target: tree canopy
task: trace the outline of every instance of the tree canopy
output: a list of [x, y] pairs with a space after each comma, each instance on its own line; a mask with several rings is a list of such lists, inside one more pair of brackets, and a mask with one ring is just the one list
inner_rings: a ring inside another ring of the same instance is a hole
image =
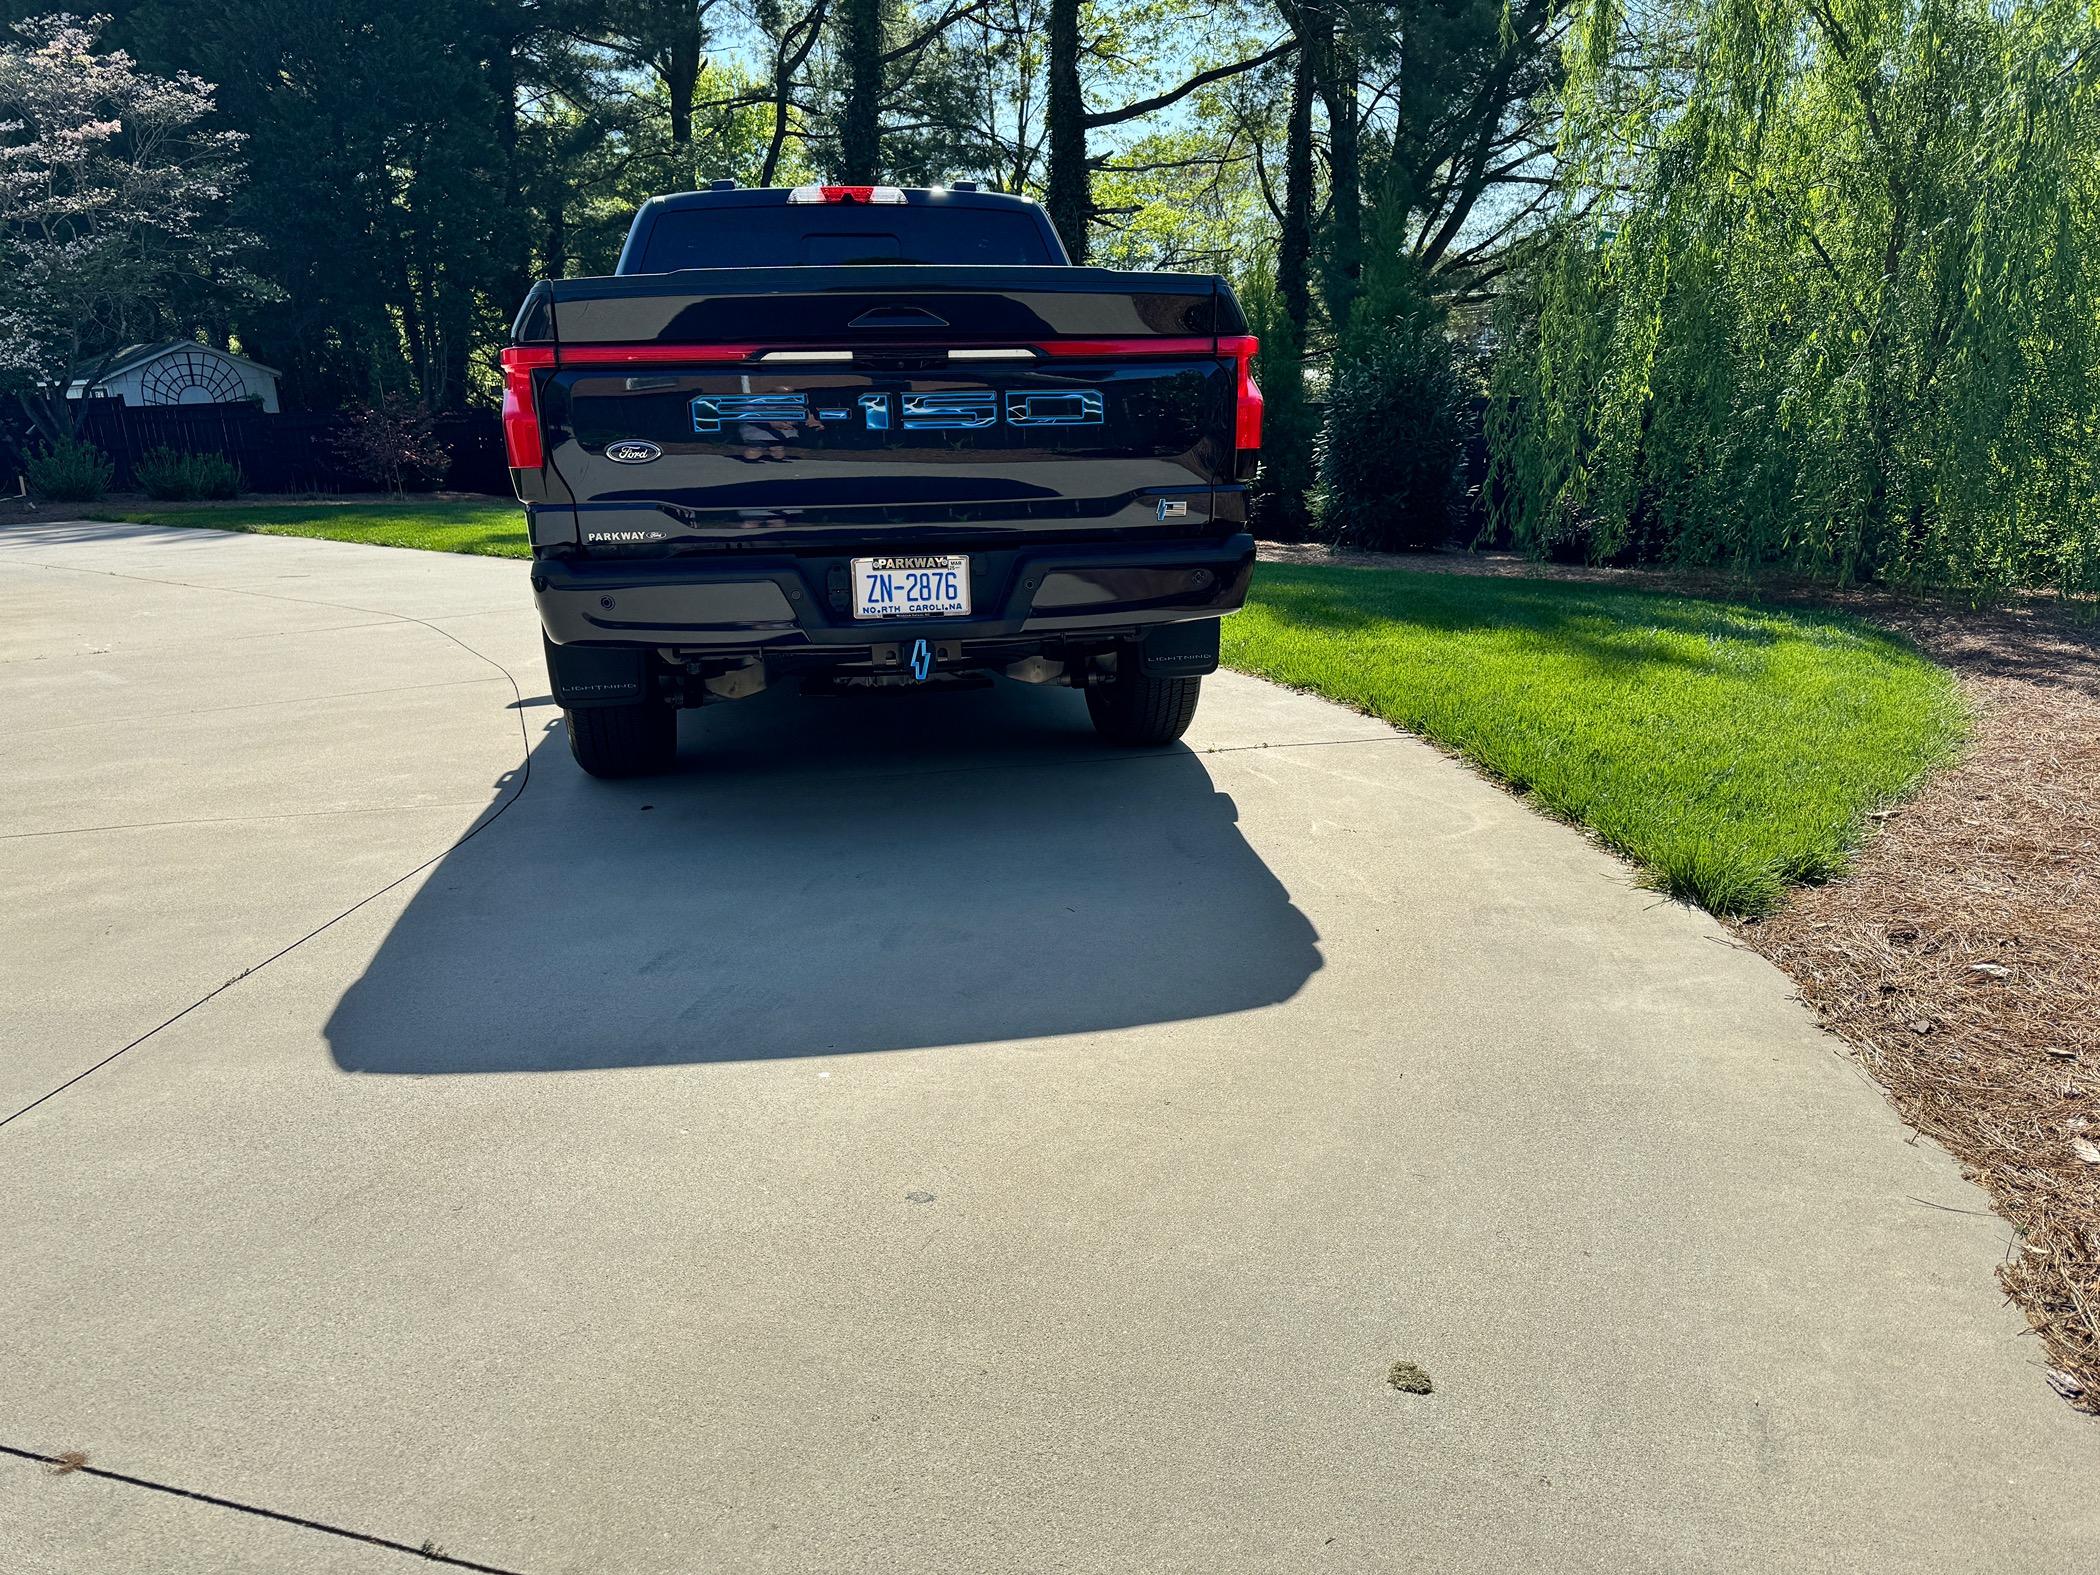
[[[633, 207], [646, 196], [725, 178], [766, 185], [820, 178], [929, 184], [964, 178], [1044, 197], [1075, 256], [1109, 264], [1273, 273], [1287, 195], [1277, 155], [1303, 57], [1315, 61], [1296, 199], [1314, 219], [1292, 233], [1300, 273], [1319, 250], [1320, 298], [1284, 294], [1301, 339], [1318, 355], [1358, 272], [1367, 209], [1391, 201], [1420, 216], [1407, 243], [1459, 293], [1489, 282], [1468, 216], [1530, 156], [1542, 121], [1527, 107], [1553, 75], [1544, 0], [1505, 19], [1501, 0], [1192, 3], [1185, 0], [122, 0], [95, 30], [151, 70], [213, 84], [213, 127], [240, 135], [248, 174], [229, 215], [267, 289], [198, 322], [284, 370], [287, 402], [315, 408], [403, 393], [439, 409], [489, 397], [491, 352], [531, 278], [609, 269]], [[9, 15], [41, 8], [7, 0]]]
[[23, 22], [0, 40], [0, 387], [11, 387], [47, 438], [71, 435], [66, 388], [79, 367], [103, 360], [128, 340], [151, 338], [185, 321], [220, 288], [245, 284], [229, 263], [240, 239], [223, 228], [224, 208], [235, 187], [239, 132], [208, 126], [214, 103], [208, 87], [186, 73], [167, 78], [142, 71], [122, 52], [96, 53], [92, 30], [68, 17]]
[[[2100, 586], [2094, 433], [2100, 365], [2100, 133], [2093, 17], [2080, 0], [728, 0], [724, 0], [114, 0], [110, 17], [30, 28], [94, 55], [66, 108], [2, 106], [0, 367], [57, 366], [153, 328], [232, 345], [280, 368], [290, 407], [487, 405], [508, 320], [533, 278], [609, 271], [635, 206], [649, 195], [728, 180], [972, 181], [1041, 198], [1075, 258], [1105, 266], [1215, 271], [1231, 277], [1259, 331], [1269, 435], [1253, 504], [1260, 529], [1391, 544], [1479, 530], [1536, 551], [1619, 561], [1778, 563], [1835, 576]], [[96, 247], [61, 254], [31, 200], [95, 207]], [[1472, 500], [1452, 480], [1482, 408], [1489, 470]], [[50, 125], [86, 130], [66, 175]], [[157, 85], [119, 103], [109, 72]], [[38, 0], [0, 0], [0, 17], [33, 15]]]

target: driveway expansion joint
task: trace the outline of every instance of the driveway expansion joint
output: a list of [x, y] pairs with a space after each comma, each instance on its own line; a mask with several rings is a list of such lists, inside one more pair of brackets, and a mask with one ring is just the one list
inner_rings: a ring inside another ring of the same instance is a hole
[[499, 819], [518, 801], [529, 785], [534, 742], [527, 727], [522, 693], [514, 676], [501, 663], [470, 646], [456, 636], [416, 618], [404, 618], [408, 622], [421, 624], [497, 670], [512, 689], [521, 739], [521, 756], [513, 791], [476, 820], [463, 834], [426, 860], [364, 896], [273, 953], [227, 979], [140, 1036], [0, 1119], [0, 1129], [47, 1103], [248, 978], [451, 855]]
[[39, 728], [17, 729], [18, 736], [40, 736], [87, 727], [113, 726], [157, 719], [174, 719], [332, 703], [339, 701], [493, 683], [498, 679], [486, 676], [350, 690], [291, 695], [271, 699], [150, 712], [92, 716]]
[[[442, 615], [435, 621], [382, 609], [318, 598], [294, 596], [244, 587], [200, 583], [121, 571], [89, 568], [71, 564], [56, 564], [33, 559], [10, 557], [7, 561], [52, 571], [101, 576], [216, 594], [239, 595], [279, 602], [328, 608], [367, 615], [377, 623], [394, 622], [416, 624], [436, 630], [436, 622], [481, 617], [509, 610], [505, 608], [485, 609]], [[289, 635], [329, 632], [325, 630], [300, 631], [283, 631]]]
[[337, 808], [270, 812], [246, 815], [214, 816], [49, 828], [15, 833], [0, 833], [0, 841], [9, 841], [206, 825], [245, 824], [354, 815], [380, 814], [490, 807], [478, 800], [446, 800], [429, 802], [342, 806]]

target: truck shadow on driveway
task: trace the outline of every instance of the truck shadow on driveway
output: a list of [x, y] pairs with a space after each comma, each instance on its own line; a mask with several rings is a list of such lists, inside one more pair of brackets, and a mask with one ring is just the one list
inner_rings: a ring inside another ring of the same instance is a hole
[[1294, 995], [1321, 963], [1313, 928], [1238, 831], [1236, 807], [1186, 747], [1131, 755], [1095, 743], [1078, 696], [1002, 683], [995, 692], [819, 699], [775, 693], [685, 716], [679, 774], [630, 784], [594, 782], [574, 767], [556, 712], [536, 706], [525, 713], [536, 738], [528, 786], [514, 804], [432, 871], [325, 1027], [335, 1060], [347, 1071], [418, 1074], [573, 1069], [740, 1060], [1004, 1041], [1192, 1019], [1275, 1004]]

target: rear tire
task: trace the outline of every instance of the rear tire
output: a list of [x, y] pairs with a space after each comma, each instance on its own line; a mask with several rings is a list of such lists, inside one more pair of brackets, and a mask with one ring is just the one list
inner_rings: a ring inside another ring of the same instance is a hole
[[566, 709], [564, 713], [572, 756], [585, 772], [599, 779], [616, 779], [663, 772], [670, 769], [676, 756], [676, 708], [660, 700], [639, 703]]
[[1201, 678], [1197, 676], [1152, 677], [1137, 670], [1138, 655], [1128, 651], [1122, 658], [1130, 666], [1108, 683], [1089, 686], [1085, 692], [1089, 712], [1098, 734], [1110, 743], [1130, 747], [1160, 746], [1178, 740], [1190, 725], [1200, 697]]

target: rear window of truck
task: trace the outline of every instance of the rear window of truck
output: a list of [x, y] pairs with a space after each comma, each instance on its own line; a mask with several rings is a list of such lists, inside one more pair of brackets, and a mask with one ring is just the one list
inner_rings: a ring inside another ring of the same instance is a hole
[[813, 205], [770, 207], [740, 206], [674, 209], [659, 214], [649, 232], [639, 272], [662, 273], [685, 269], [911, 263], [1038, 266], [1058, 263], [1031, 214], [987, 208]]

